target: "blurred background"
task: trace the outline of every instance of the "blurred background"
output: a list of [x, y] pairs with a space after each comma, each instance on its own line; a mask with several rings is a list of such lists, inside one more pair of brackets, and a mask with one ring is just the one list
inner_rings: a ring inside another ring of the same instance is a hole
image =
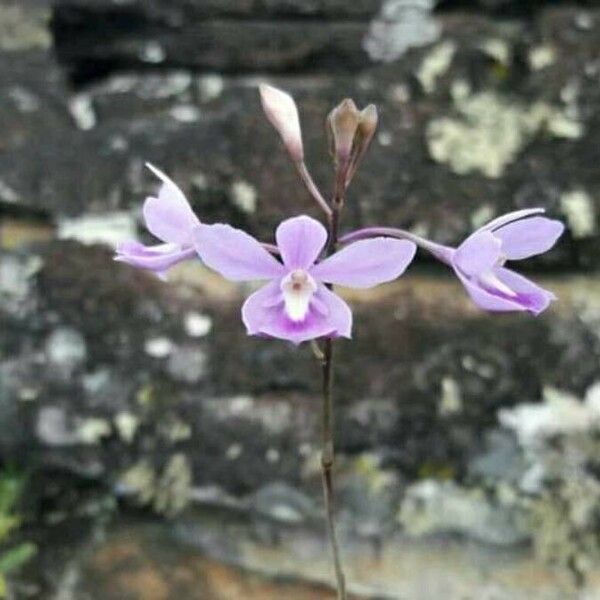
[[569, 228], [554, 251], [527, 264], [528, 274], [560, 297], [540, 319], [521, 314], [488, 316], [476, 309], [448, 270], [421, 257], [399, 282], [360, 294], [345, 294], [356, 310], [355, 340], [339, 343], [336, 377], [339, 527], [351, 589], [356, 599], [449, 600], [600, 599], [600, 257], [600, 3], [512, 0], [98, 0], [0, 0], [0, 597], [63, 600], [249, 600], [333, 598], [330, 562], [323, 530], [319, 461], [319, 368], [307, 348], [246, 337], [238, 312], [247, 288], [234, 286], [194, 264], [180, 266], [166, 283], [110, 259], [116, 242], [133, 237], [149, 241], [140, 223], [142, 200], [158, 186], [143, 161], [155, 163], [180, 185], [204, 222], [226, 220], [268, 240], [281, 218], [316, 211], [261, 111], [256, 86], [265, 81], [290, 91], [299, 103], [310, 169], [326, 193], [332, 176], [323, 124], [328, 111], [345, 97], [378, 105], [381, 127], [350, 192], [343, 229], [376, 224], [401, 226], [444, 243], [456, 244], [471, 230], [505, 211], [540, 205]]

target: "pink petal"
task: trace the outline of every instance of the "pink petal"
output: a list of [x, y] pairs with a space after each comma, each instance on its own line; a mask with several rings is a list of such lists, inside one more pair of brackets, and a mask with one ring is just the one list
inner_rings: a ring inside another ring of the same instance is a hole
[[135, 241], [124, 242], [118, 246], [114, 260], [126, 263], [136, 267], [151, 270], [158, 273], [166, 270], [178, 263], [196, 257], [196, 251], [191, 247], [182, 248], [181, 246], [173, 244], [164, 244], [153, 246], [147, 246]]
[[501, 249], [502, 243], [495, 235], [488, 231], [477, 231], [465, 240], [456, 251], [453, 259], [454, 265], [460, 269], [468, 276], [491, 270], [495, 266], [501, 257]]
[[285, 272], [283, 265], [264, 249], [258, 241], [243, 231], [224, 224], [216, 224], [212, 225], [202, 225], [194, 230], [194, 244], [198, 253], [205, 264], [231, 281], [241, 281], [270, 279], [282, 276]]
[[545, 252], [552, 248], [564, 230], [564, 225], [559, 221], [538, 216], [534, 216], [513, 222], [503, 226], [494, 231], [494, 236], [502, 240], [502, 253], [508, 260], [519, 260]]
[[465, 288], [467, 292], [475, 304], [484, 310], [495, 312], [499, 312], [520, 311], [525, 310], [521, 305], [510, 299], [506, 296], [497, 295], [482, 287], [477, 281], [472, 281], [458, 269], [454, 269]]
[[514, 272], [504, 268], [498, 268], [493, 272], [502, 282], [515, 292], [515, 296], [508, 296], [502, 292], [482, 286], [477, 280], [472, 280], [465, 276], [459, 269], [455, 269], [456, 273], [473, 301], [481, 308], [488, 311], [501, 312], [528, 311], [536, 315], [540, 314], [555, 298], [553, 294]]
[[289, 319], [284, 311], [279, 281], [273, 281], [260, 289], [249, 297], [244, 304], [242, 310], [242, 318], [249, 335], [261, 335], [288, 340], [295, 344], [321, 337], [350, 337], [352, 322], [352, 315], [350, 309], [344, 301], [321, 285], [315, 295], [318, 306], [312, 307], [303, 322], [295, 322]]
[[510, 223], [529, 217], [533, 215], [540, 214], [545, 212], [545, 208], [531, 208], [511, 212], [496, 218], [482, 227], [479, 231], [493, 231]]
[[313, 265], [323, 249], [327, 240], [327, 232], [324, 226], [313, 218], [306, 216], [299, 216], [283, 221], [278, 227], [276, 233], [277, 244], [286, 267], [291, 270], [296, 269], [307, 269]]
[[[328, 289], [324, 285], [320, 285], [315, 295], [315, 300], [320, 301], [321, 306], [326, 306], [328, 311], [326, 318], [330, 326], [334, 332], [334, 337], [342, 337], [351, 338], [351, 333], [353, 320], [351, 310], [345, 301], [336, 294]], [[319, 307], [319, 312], [323, 309]]]
[[189, 243], [192, 229], [201, 223], [192, 210], [183, 193], [174, 182], [158, 169], [149, 164], [148, 168], [163, 181], [157, 197], [150, 197], [146, 199], [143, 209], [143, 213], [147, 228], [154, 235], [163, 241], [184, 244]]
[[416, 245], [410, 241], [381, 237], [358, 241], [347, 246], [333, 255], [314, 266], [309, 272], [314, 278], [324, 282], [358, 288], [368, 288], [395, 279], [403, 273], [415, 255]]

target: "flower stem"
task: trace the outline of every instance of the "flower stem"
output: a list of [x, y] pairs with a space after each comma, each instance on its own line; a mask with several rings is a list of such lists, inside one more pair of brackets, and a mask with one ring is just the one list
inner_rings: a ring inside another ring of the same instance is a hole
[[[334, 459], [333, 422], [333, 338], [325, 338], [323, 349], [322, 368], [323, 388], [322, 454], [321, 458], [322, 475], [328, 536], [333, 557], [335, 574], [337, 585], [337, 594], [338, 600], [346, 600], [345, 578], [341, 561], [335, 526], [333, 475]], [[338, 232], [340, 213], [343, 203], [343, 198], [338, 198], [336, 193], [329, 220], [329, 237], [326, 252], [328, 256], [335, 252], [338, 240]]]
[[319, 190], [308, 170], [304, 161], [296, 162], [294, 163], [302, 180], [305, 186], [313, 198], [324, 212], [330, 220], [332, 213], [331, 209]]
[[453, 249], [449, 247], [428, 240], [410, 232], [398, 228], [382, 227], [370, 227], [368, 228], [360, 229], [344, 235], [339, 238], [339, 242], [345, 244], [359, 240], [377, 237], [390, 237], [412, 241], [418, 246], [429, 252], [439, 260], [447, 264], [451, 264]]
[[322, 366], [323, 380], [323, 441], [321, 461], [328, 536], [333, 557], [337, 588], [338, 600], [346, 600], [345, 578], [341, 562], [340, 553], [336, 534], [335, 523], [333, 479], [334, 454], [333, 431], [333, 398], [332, 394], [333, 380], [333, 342], [331, 338], [327, 338], [324, 345]]

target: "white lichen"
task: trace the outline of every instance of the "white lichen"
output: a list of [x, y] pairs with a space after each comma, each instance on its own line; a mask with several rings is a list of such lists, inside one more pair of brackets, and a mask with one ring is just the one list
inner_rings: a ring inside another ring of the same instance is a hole
[[231, 197], [235, 205], [241, 210], [246, 213], [251, 214], [256, 211], [257, 203], [257, 193], [255, 187], [243, 180], [239, 180], [232, 183], [231, 188]]
[[548, 562], [568, 568], [580, 582], [593, 570], [600, 559], [600, 519], [597, 508], [600, 503], [600, 481], [597, 475], [598, 457], [600, 453], [600, 383], [596, 382], [587, 391], [583, 400], [560, 390], [549, 388], [545, 390], [543, 402], [519, 405], [499, 412], [500, 423], [514, 432], [526, 459], [527, 468], [518, 486], [530, 506], [534, 547], [539, 557]]
[[78, 421], [77, 428], [77, 434], [81, 443], [88, 445], [96, 445], [104, 438], [110, 436], [112, 432], [111, 424], [106, 419], [95, 417], [84, 418]]
[[389, 131], [383, 130], [377, 133], [377, 142], [383, 147], [387, 147], [391, 145], [393, 140], [392, 135]]
[[189, 440], [192, 436], [192, 428], [190, 424], [175, 416], [171, 416], [159, 424], [159, 430], [162, 437], [173, 444]]
[[483, 490], [463, 488], [453, 482], [428, 479], [412, 484], [407, 490], [401, 504], [398, 519], [407, 534], [412, 537], [420, 537], [435, 534], [459, 533], [480, 541], [497, 545], [512, 545], [526, 540], [529, 536], [529, 528], [525, 514], [511, 505], [503, 505], [500, 501], [494, 502], [487, 498]]
[[600, 424], [600, 414], [595, 403], [591, 405], [587, 402], [582, 402], [570, 394], [547, 387], [544, 391], [544, 403], [521, 404], [511, 409], [504, 409], [499, 412], [499, 421], [505, 427], [514, 431], [521, 445], [530, 448], [534, 448], [549, 438], [562, 434], [569, 435], [583, 432]]
[[173, 455], [166, 464], [161, 475], [156, 484], [153, 501], [153, 507], [156, 512], [169, 516], [173, 516], [182, 511], [187, 505], [189, 501], [192, 483], [192, 470], [188, 459], [184, 454], [179, 453]]
[[208, 335], [212, 329], [212, 319], [207, 315], [196, 312], [190, 312], [186, 314], [184, 321], [184, 327], [188, 336], [198, 338]]
[[458, 382], [454, 379], [450, 377], [444, 377], [441, 382], [441, 392], [438, 407], [438, 411], [441, 416], [450, 416], [458, 413], [462, 410], [463, 404], [461, 390]]
[[225, 453], [226, 458], [231, 461], [236, 460], [240, 457], [243, 451], [243, 447], [240, 443], [235, 443], [230, 445], [227, 449]]
[[391, 62], [397, 60], [411, 47], [421, 47], [434, 41], [439, 37], [440, 29], [432, 14], [435, 4], [435, 0], [384, 0], [378, 15], [371, 23], [363, 42], [363, 47], [372, 61]]
[[494, 60], [503, 65], [508, 65], [511, 58], [511, 50], [507, 42], [499, 38], [489, 38], [482, 42], [480, 46], [481, 51]]
[[191, 466], [186, 456], [180, 452], [171, 456], [161, 471], [154, 468], [148, 460], [143, 459], [131, 466], [122, 473], [117, 483], [117, 491], [127, 496], [131, 496], [135, 502], [142, 506], [150, 506], [158, 513], [171, 517], [175, 515], [186, 507], [190, 499], [192, 480]]
[[535, 71], [544, 69], [552, 65], [556, 60], [556, 53], [553, 47], [549, 45], [541, 45], [532, 48], [529, 52], [528, 59], [530, 67]]
[[154, 41], [150, 41], [141, 48], [139, 52], [139, 57], [142, 61], [153, 64], [158, 64], [164, 61], [166, 57], [166, 53], [163, 47], [160, 43]]
[[279, 462], [280, 458], [280, 453], [277, 449], [273, 448], [269, 448], [265, 454], [265, 458], [269, 463], [273, 464]]
[[96, 125], [97, 121], [92, 98], [89, 94], [82, 93], [72, 96], [68, 103], [68, 109], [77, 127], [82, 130], [87, 131], [93, 129]]
[[584, 189], [575, 189], [562, 193], [560, 199], [561, 212], [565, 215], [570, 230], [574, 238], [579, 239], [590, 237], [596, 234], [597, 229], [595, 204], [591, 196]]
[[222, 76], [218, 74], [206, 74], [198, 78], [197, 86], [200, 98], [201, 101], [207, 103], [219, 98], [223, 91], [224, 87], [224, 81]]
[[29, 113], [37, 111], [41, 105], [40, 99], [26, 88], [19, 86], [14, 86], [8, 91], [8, 95], [13, 101], [20, 112]]
[[477, 229], [489, 222], [496, 216], [496, 209], [492, 205], [484, 203], [480, 206], [472, 213], [470, 218], [471, 224], [474, 229]]
[[146, 340], [144, 347], [145, 353], [154, 358], [166, 358], [174, 351], [174, 344], [169, 338], [163, 337], [156, 337]]
[[525, 145], [535, 135], [543, 129], [555, 137], [576, 138], [582, 134], [581, 124], [566, 115], [564, 110], [553, 107], [543, 102], [538, 102], [528, 105], [512, 102], [507, 98], [491, 92], [482, 92], [462, 97], [454, 96], [454, 104], [461, 117], [444, 117], [435, 119], [430, 122], [426, 132], [429, 151], [433, 159], [441, 163], [448, 164], [453, 171], [459, 174], [479, 172], [490, 178], [500, 178], [509, 164], [513, 162]]
[[105, 244], [115, 249], [119, 242], [136, 237], [136, 222], [134, 216], [128, 212], [122, 211], [104, 213], [102, 215], [86, 214], [71, 218], [63, 218], [58, 220], [57, 238], [62, 239], [74, 239], [85, 245], [98, 244]]
[[44, 50], [50, 48], [52, 44], [51, 28], [49, 27], [50, 13], [50, 8], [41, 4], [37, 7], [18, 2], [12, 3], [0, 3], [0, 50], [8, 52], [24, 51], [35, 49], [40, 49]]
[[121, 411], [114, 418], [114, 423], [119, 436], [124, 442], [129, 444], [134, 440], [139, 424], [139, 420], [133, 413], [126, 411]]
[[172, 118], [182, 123], [193, 123], [198, 121], [201, 117], [201, 113], [200, 109], [196, 106], [192, 104], [181, 104], [174, 106], [170, 109], [169, 113]]
[[433, 47], [425, 56], [416, 74], [416, 76], [426, 93], [434, 92], [437, 79], [445, 74], [450, 67], [457, 48], [454, 43], [450, 41], [445, 41]]

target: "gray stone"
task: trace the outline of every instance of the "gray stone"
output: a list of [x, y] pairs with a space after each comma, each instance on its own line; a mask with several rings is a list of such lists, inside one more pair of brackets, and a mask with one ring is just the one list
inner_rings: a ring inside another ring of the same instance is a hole
[[434, 534], [453, 533], [462, 534], [480, 541], [501, 546], [517, 544], [526, 541], [530, 538], [531, 532], [526, 513], [517, 506], [504, 506], [490, 502], [482, 491], [462, 489], [452, 482], [439, 482], [432, 480], [426, 480], [412, 485], [407, 491], [400, 508], [399, 519], [407, 533], [413, 536], [425, 536]]
[[252, 509], [258, 515], [268, 517], [271, 519], [285, 523], [298, 523], [315, 517], [316, 511], [315, 505], [312, 499], [294, 488], [283, 482], [273, 482], [261, 488], [250, 498], [249, 503]]
[[202, 380], [206, 374], [207, 368], [206, 364], [207, 360], [206, 354], [201, 348], [192, 346], [186, 347], [179, 347], [175, 349], [168, 359], [167, 364], [167, 370], [170, 375], [177, 380], [190, 384], [195, 384]]
[[82, 366], [86, 359], [87, 355], [87, 348], [85, 339], [81, 333], [73, 328], [62, 327], [56, 329], [50, 334], [45, 343], [45, 352], [51, 368], [55, 369], [59, 372], [69, 375]]
[[[482, 221], [509, 210], [538, 205], [567, 220], [570, 232], [555, 251], [537, 260], [538, 264], [584, 269], [594, 265], [598, 252], [597, 201], [600, 184], [594, 172], [596, 125], [593, 109], [597, 91], [590, 56], [595, 55], [599, 38], [594, 29], [600, 21], [590, 10], [591, 30], [581, 32], [575, 23], [578, 12], [567, 8], [539, 10], [529, 26], [519, 21], [512, 29], [480, 15], [440, 15], [441, 41], [430, 47], [413, 49], [392, 64], [347, 71], [333, 66], [328, 75], [312, 72], [305, 76], [270, 72], [262, 76], [219, 75], [218, 94], [205, 96], [206, 74], [196, 75], [178, 66], [160, 73], [120, 69], [85, 90], [95, 114], [94, 127], [82, 130], [68, 115], [72, 96], [61, 71], [46, 55], [15, 54], [0, 63], [0, 81], [5, 80], [8, 92], [1, 98], [6, 151], [0, 160], [0, 181], [19, 207], [39, 207], [62, 219], [83, 214], [139, 209], [146, 194], [156, 189], [156, 181], [143, 167], [144, 159], [158, 164], [178, 182], [205, 221], [229, 220], [269, 240], [274, 227], [294, 206], [299, 213], [313, 210], [273, 131], [260, 114], [256, 83], [266, 79], [291, 91], [298, 99], [305, 134], [308, 160], [317, 180], [327, 190], [331, 169], [324, 157], [322, 122], [329, 109], [345, 95], [354, 96], [360, 105], [375, 101], [381, 113], [379, 134], [350, 193], [343, 229], [380, 222], [408, 227], [447, 243], [457, 243]], [[549, 43], [558, 59], [540, 68], [525, 64], [521, 73], [520, 56]], [[110, 44], [98, 37], [101, 52], [110, 52]], [[296, 23], [302, 37], [306, 36], [306, 23]], [[183, 110], [194, 122], [178, 121]], [[72, 35], [66, 43], [78, 44], [81, 37]], [[47, 165], [42, 178], [36, 173], [40, 164]], [[275, 202], [285, 188], [286, 203]], [[186, 51], [186, 56], [208, 56], [201, 52]], [[30, 99], [23, 110], [23, 92]], [[246, 191], [239, 196], [240, 181]]]

